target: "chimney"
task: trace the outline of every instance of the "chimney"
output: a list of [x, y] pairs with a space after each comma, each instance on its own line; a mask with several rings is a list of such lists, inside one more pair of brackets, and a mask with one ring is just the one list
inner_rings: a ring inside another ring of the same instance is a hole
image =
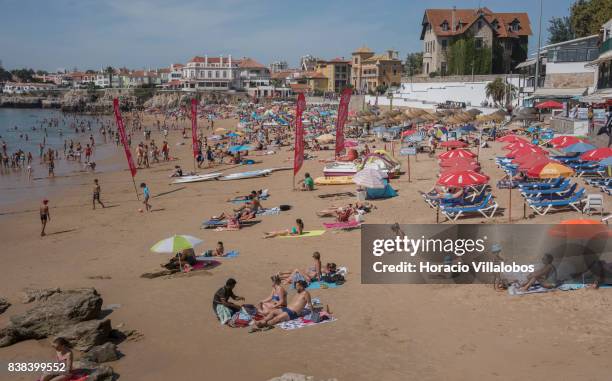
[[455, 15], [456, 11], [456, 6], [453, 6], [452, 12], [451, 15], [451, 31], [455, 32], [454, 31], [456, 30]]
[[228, 55], [228, 63], [231, 68], [232, 61], [232, 57], [231, 55], [232, 54]]
[[219, 55], [220, 62], [220, 66], [222, 66], [223, 62], [223, 55]]
[[205, 54], [205, 65], [208, 66], [208, 56], [209, 55]]

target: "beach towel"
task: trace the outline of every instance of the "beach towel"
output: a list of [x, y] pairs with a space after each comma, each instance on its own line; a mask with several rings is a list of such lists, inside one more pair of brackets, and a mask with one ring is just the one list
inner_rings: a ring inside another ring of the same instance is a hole
[[261, 209], [255, 213], [258, 216], [268, 216], [279, 215], [281, 211], [282, 210], [278, 207], [274, 207], [272, 208]]
[[201, 228], [213, 228], [227, 225], [227, 220], [207, 220], [202, 223]]
[[325, 232], [325, 230], [314, 230], [310, 231], [305, 231], [300, 235], [289, 235], [276, 237], [279, 238], [295, 238], [310, 237], [314, 237], [323, 235]]
[[352, 192], [341, 192], [339, 193], [334, 193], [318, 195], [319, 198], [323, 198], [340, 197], [356, 197], [356, 194]]
[[335, 283], [323, 282], [324, 281], [318, 282], [320, 281], [314, 281], [316, 282], [312, 282], [308, 285], [307, 289], [320, 289], [322, 288], [321, 285], [324, 285], [323, 289], [324, 288], [336, 288], [341, 286]]
[[[233, 199], [228, 202], [230, 202], [236, 204], [240, 204], [245, 203], [251, 201], [250, 199], [244, 199], [240, 198], [242, 199]], [[259, 196], [260, 201], [267, 200], [269, 196], [267, 195], [263, 195]]]
[[232, 317], [232, 311], [227, 307], [221, 304], [217, 304], [216, 309], [216, 313], [221, 325], [225, 325]]
[[[555, 288], [545, 288], [540, 285], [536, 285], [531, 287], [526, 291], [521, 290], [517, 284], [512, 284], [508, 289], [508, 293], [513, 296], [537, 293], [542, 293], [554, 291], [572, 291], [582, 289], [588, 286], [584, 284], [578, 283], [564, 283]], [[608, 285], [603, 285], [599, 288], [612, 288], [612, 286]]]
[[323, 224], [326, 229], [352, 229], [357, 228], [361, 226], [362, 222], [359, 222], [354, 220], [352, 221], [343, 222], [323, 223]]
[[276, 327], [280, 328], [284, 330], [293, 330], [302, 328], [310, 326], [322, 324], [338, 320], [331, 315], [328, 319], [322, 320], [316, 324], [314, 321], [309, 320], [305, 317], [300, 317], [297, 319], [292, 320], [283, 322], [276, 324]]
[[222, 263], [215, 260], [197, 260], [195, 264], [192, 266], [190, 271], [195, 271], [199, 270], [210, 269], [215, 267], [221, 264]]
[[224, 256], [207, 256], [205, 252], [201, 254], [202, 255], [196, 257], [196, 260], [201, 261], [210, 261], [220, 259], [230, 259], [238, 257], [239, 253], [238, 251], [232, 251], [234, 250], [226, 252]]

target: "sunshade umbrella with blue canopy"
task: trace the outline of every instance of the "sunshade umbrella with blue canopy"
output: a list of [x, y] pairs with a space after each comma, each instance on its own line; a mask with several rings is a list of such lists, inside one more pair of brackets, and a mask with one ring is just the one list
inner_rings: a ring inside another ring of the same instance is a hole
[[612, 166], [612, 157], [607, 157], [599, 162], [600, 165], [603, 166]]
[[229, 152], [234, 153], [243, 151], [247, 151], [255, 149], [251, 146], [247, 145], [239, 145], [237, 146], [233, 146], [229, 148]]
[[580, 142], [573, 144], [564, 148], [563, 149], [564, 152], [569, 153], [582, 153], [596, 148], [595, 146], [583, 142]]

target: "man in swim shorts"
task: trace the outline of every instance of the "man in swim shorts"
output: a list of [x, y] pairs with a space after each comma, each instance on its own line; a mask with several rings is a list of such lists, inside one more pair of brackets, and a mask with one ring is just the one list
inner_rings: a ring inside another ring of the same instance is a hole
[[257, 327], [261, 328], [274, 326], [276, 324], [285, 321], [293, 320], [298, 318], [305, 307], [309, 307], [311, 311], [313, 310], [310, 292], [306, 291], [307, 281], [301, 280], [295, 283], [297, 294], [287, 307], [282, 307], [279, 309], [275, 309], [268, 313], [262, 320], [257, 322]]

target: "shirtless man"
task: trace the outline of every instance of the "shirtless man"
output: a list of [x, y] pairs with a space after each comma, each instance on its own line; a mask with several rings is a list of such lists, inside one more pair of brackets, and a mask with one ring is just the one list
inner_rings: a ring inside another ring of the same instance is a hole
[[50, 221], [50, 216], [48, 204], [48, 200], [44, 199], [41, 206], [40, 207], [40, 216], [42, 227], [41, 236], [45, 236], [46, 235], [45, 230], [47, 222]]
[[282, 307], [279, 309], [275, 309], [271, 311], [260, 321], [256, 322], [257, 327], [260, 328], [271, 327], [278, 323], [285, 321], [297, 319], [304, 308], [307, 307], [312, 311], [313, 309], [310, 292], [306, 291], [307, 284], [304, 280], [296, 282], [295, 288], [296, 286], [297, 295], [292, 300], [287, 307]]
[[526, 291], [532, 286], [537, 283], [546, 288], [554, 288], [557, 282], [556, 275], [556, 267], [552, 264], [554, 259], [551, 254], [545, 254], [542, 258], [542, 262], [543, 266], [538, 270], [532, 273], [528, 277], [527, 282], [521, 285], [521, 290]]
[[93, 207], [94, 211], [96, 208], [96, 201], [105, 209], [105, 205], [101, 202], [100, 197], [101, 188], [99, 184], [98, 179], [94, 179], [93, 198]]

